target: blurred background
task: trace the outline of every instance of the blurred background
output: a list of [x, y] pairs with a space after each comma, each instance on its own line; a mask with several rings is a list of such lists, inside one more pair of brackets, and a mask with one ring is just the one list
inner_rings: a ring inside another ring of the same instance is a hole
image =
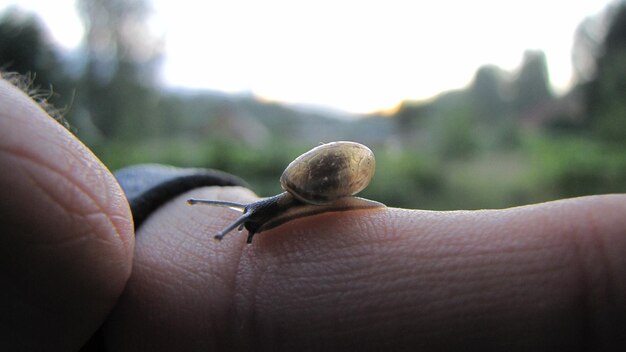
[[52, 103], [69, 127], [112, 170], [136, 163], [163, 163], [185, 167], [209, 167], [227, 171], [245, 178], [259, 195], [268, 196], [280, 192], [278, 179], [286, 165], [298, 155], [323, 141], [352, 140], [367, 144], [377, 156], [377, 174], [363, 195], [391, 206], [431, 209], [469, 209], [506, 207], [575, 196], [626, 191], [626, 2], [609, 0], [426, 2], [397, 1], [361, 2], [227, 1], [105, 0], [11, 1], [0, 1], [0, 69], [27, 75], [38, 97]]

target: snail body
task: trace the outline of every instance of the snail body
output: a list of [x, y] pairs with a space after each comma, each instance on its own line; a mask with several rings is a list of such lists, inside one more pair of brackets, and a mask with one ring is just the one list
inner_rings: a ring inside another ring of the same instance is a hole
[[228, 233], [236, 228], [249, 230], [247, 243], [251, 243], [253, 236], [257, 233], [268, 230], [295, 219], [327, 212], [386, 207], [381, 203], [353, 196], [365, 188], [369, 183], [374, 174], [375, 166], [374, 156], [370, 149], [359, 143], [342, 141], [323, 144], [301, 155], [288, 165], [280, 178], [281, 186], [286, 192], [248, 204], [223, 201], [189, 199], [188, 204], [206, 204], [234, 208], [242, 211], [242, 215], [236, 220], [213, 237], [219, 241]]

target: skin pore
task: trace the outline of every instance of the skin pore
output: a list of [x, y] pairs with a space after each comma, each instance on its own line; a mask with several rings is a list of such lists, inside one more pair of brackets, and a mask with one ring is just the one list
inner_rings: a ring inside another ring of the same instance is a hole
[[299, 219], [255, 236], [253, 245], [245, 245], [246, 233], [231, 233], [218, 243], [211, 237], [240, 214], [231, 210], [213, 207], [191, 207], [186, 204], [188, 197], [248, 202], [257, 198], [250, 190], [237, 187], [211, 187], [193, 190], [158, 208], [133, 236], [131, 216], [125, 198], [112, 175], [91, 152], [25, 94], [6, 81], [0, 80], [0, 239], [0, 281], [2, 305], [0, 349], [77, 350], [99, 332], [99, 342], [111, 350], [205, 350], [209, 349], [312, 350], [456, 350], [473, 348], [507, 350], [620, 350], [626, 345], [626, 195], [601, 195], [500, 210], [440, 212], [390, 208], [325, 214]]

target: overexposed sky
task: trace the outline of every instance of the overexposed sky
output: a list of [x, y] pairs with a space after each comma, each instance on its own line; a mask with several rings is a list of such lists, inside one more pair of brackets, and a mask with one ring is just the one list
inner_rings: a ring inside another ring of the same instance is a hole
[[[484, 64], [494, 64], [510, 71], [518, 67], [526, 49], [543, 50], [546, 54], [552, 83], [558, 91], [567, 88], [571, 78], [571, 51], [575, 30], [585, 17], [599, 13], [611, 0], [480, 0], [398, 1], [336, 0], [298, 1], [290, 0], [242, 1], [153, 0], [154, 13], [150, 23], [157, 35], [163, 38], [165, 59], [162, 69], [162, 82], [167, 85], [211, 89], [229, 92], [249, 92], [269, 100], [318, 105], [351, 112], [367, 112], [390, 109], [405, 99], [425, 99], [444, 91], [463, 87], [469, 83], [477, 69]], [[67, 48], [79, 46], [83, 29], [74, 8], [74, 0], [0, 0], [0, 10], [11, 4], [39, 12], [56, 42]]]

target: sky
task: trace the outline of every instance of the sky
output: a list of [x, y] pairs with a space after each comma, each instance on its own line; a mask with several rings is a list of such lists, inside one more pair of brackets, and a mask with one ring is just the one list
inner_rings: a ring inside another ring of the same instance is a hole
[[[404, 100], [425, 100], [444, 91], [461, 88], [470, 83], [477, 69], [484, 64], [493, 64], [511, 72], [520, 66], [525, 50], [542, 50], [546, 54], [551, 82], [557, 93], [567, 90], [572, 78], [571, 51], [576, 28], [586, 17], [599, 13], [611, 0], [475, 0], [403, 1], [333, 0], [301, 1], [286, 0], [242, 1], [152, 0], [154, 11], [149, 23], [156, 36], [163, 39], [164, 59], [160, 74], [160, 81], [167, 86], [208, 89], [234, 93], [249, 93], [266, 100], [309, 105], [356, 113], [390, 110]], [[68, 50], [79, 46], [82, 38], [82, 26], [74, 7], [75, 0], [0, 0], [0, 10], [13, 4], [38, 13], [50, 31], [54, 41]]]

